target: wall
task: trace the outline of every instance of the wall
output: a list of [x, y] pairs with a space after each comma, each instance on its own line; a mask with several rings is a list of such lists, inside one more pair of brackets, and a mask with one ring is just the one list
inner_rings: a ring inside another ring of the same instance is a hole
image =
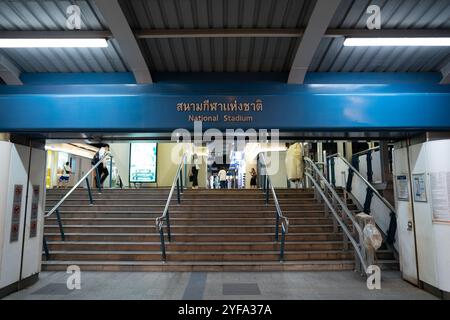
[[[42, 247], [43, 227], [43, 218], [45, 198], [45, 166], [46, 156], [45, 151], [20, 145], [0, 141], [0, 290], [22, 279], [40, 272]], [[12, 215], [14, 204], [15, 185], [21, 185], [23, 189], [20, 199], [20, 208], [17, 223], [13, 223]], [[32, 223], [31, 218], [33, 199], [36, 199], [36, 224]], [[11, 229], [14, 224], [18, 226], [18, 232], [17, 239], [11, 241]], [[39, 198], [35, 197], [33, 193], [33, 186], [39, 187]], [[32, 226], [36, 228], [36, 235], [32, 237], [30, 233]], [[25, 250], [22, 255], [22, 245]], [[22, 273], [19, 273], [23, 265]]]
[[[414, 145], [407, 148], [400, 148], [394, 151], [394, 171], [396, 178], [399, 174], [406, 175], [409, 183], [408, 189], [409, 193], [408, 200], [402, 200], [398, 198], [398, 192], [396, 192], [396, 204], [399, 218], [398, 225], [401, 240], [411, 238], [412, 232], [406, 228], [407, 218], [412, 220], [416, 236], [418, 271], [419, 280], [448, 293], [450, 289], [450, 252], [449, 248], [450, 240], [450, 218], [448, 214], [450, 205], [450, 185], [449, 181], [450, 171], [450, 165], [448, 161], [450, 157], [450, 140], [437, 140]], [[415, 188], [411, 191], [413, 175], [420, 175], [424, 177], [425, 189], [425, 197], [424, 201], [414, 196]], [[443, 212], [438, 220], [435, 215], [437, 208]], [[395, 190], [399, 189], [398, 179], [394, 178]], [[404, 164], [405, 160], [407, 165], [409, 155], [409, 171]], [[398, 167], [403, 165], [403, 170], [399, 172]], [[409, 240], [409, 247], [413, 246], [412, 240]], [[403, 153], [403, 158], [397, 156]]]

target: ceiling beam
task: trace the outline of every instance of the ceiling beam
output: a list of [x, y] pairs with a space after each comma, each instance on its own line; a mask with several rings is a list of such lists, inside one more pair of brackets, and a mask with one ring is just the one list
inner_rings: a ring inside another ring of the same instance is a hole
[[442, 78], [440, 82], [440, 84], [450, 84], [450, 61], [448, 61], [446, 65], [441, 69]]
[[[151, 29], [133, 30], [135, 37], [139, 39], [176, 38], [222, 38], [233, 37], [252, 38], [256, 37], [279, 38], [285, 37], [292, 38], [302, 37], [305, 31], [304, 29], [286, 28], [230, 28], [228, 29]], [[363, 37], [367, 38], [374, 37], [450, 37], [450, 29], [383, 29], [379, 30], [357, 29], [327, 29], [323, 37], [329, 38], [338, 37]], [[36, 31], [0, 31], [0, 38], [99, 38], [113, 38], [113, 34], [109, 30], [99, 31]]]
[[23, 85], [23, 83], [20, 79], [20, 70], [8, 59], [2, 55], [0, 55], [0, 78], [8, 85]]
[[294, 60], [289, 73], [288, 83], [302, 84], [315, 53], [321, 41], [327, 30], [329, 24], [341, 0], [317, 0], [311, 16], [295, 55]]
[[118, 0], [96, 0], [95, 2], [99, 10], [106, 21], [110, 29], [113, 36], [117, 42], [125, 59], [130, 67], [133, 73], [137, 83], [152, 83], [152, 78], [144, 57], [139, 47], [138, 43], [118, 2]]

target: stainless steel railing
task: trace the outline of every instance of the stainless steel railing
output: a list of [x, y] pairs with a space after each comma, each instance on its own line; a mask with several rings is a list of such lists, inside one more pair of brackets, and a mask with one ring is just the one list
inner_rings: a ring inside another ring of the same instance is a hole
[[370, 182], [365, 179], [359, 171], [345, 158], [341, 155], [341, 154], [338, 153], [327, 156], [327, 158], [339, 157], [337, 158], [341, 159], [364, 183], [368, 188], [372, 190], [373, 194], [375, 194], [387, 207], [390, 210], [395, 213], [396, 211], [394, 207], [386, 200]]
[[[110, 153], [106, 153], [78, 182], [71, 188], [55, 206], [44, 215], [44, 218], [49, 218], [54, 212], [56, 215], [57, 221], [62, 241], [65, 241], [65, 237], [64, 228], [60, 214], [59, 208], [76, 189], [86, 180], [86, 184], [90, 203], [92, 206], [94, 202], [89, 181], [89, 177], [94, 170], [96, 170], [96, 175], [99, 191], [101, 191], [101, 187], [99, 179], [98, 167], [106, 158], [110, 156]], [[44, 234], [43, 241], [43, 247], [47, 260], [50, 256], [45, 235]]]
[[276, 219], [275, 232], [275, 241], [278, 242], [279, 236], [279, 226], [281, 220], [281, 235], [280, 250], [279, 259], [281, 263], [284, 259], [285, 245], [285, 239], [288, 232], [289, 226], [289, 222], [288, 218], [283, 215], [275, 190], [272, 184], [269, 176], [267, 173], [267, 165], [265, 157], [263, 153], [259, 153], [262, 160], [262, 164], [264, 165], [265, 171], [263, 188], [265, 193], [265, 200], [267, 205], [269, 201], [269, 192], [271, 193], [275, 204], [276, 210], [275, 215]]
[[[363, 240], [363, 232], [360, 226], [346, 205], [339, 196], [336, 191], [331, 185], [314, 162], [309, 157], [304, 157], [306, 170], [311, 172], [305, 172], [306, 177], [311, 181], [314, 186], [315, 192], [321, 197], [325, 204], [327, 211], [329, 210], [332, 214], [334, 218], [334, 222], [338, 224], [344, 233], [344, 243], [347, 243], [347, 239], [351, 243], [355, 251], [355, 257], [357, 267], [362, 273], [367, 274], [367, 270], [366, 255]], [[350, 219], [353, 227], [353, 232], [358, 236], [356, 240], [343, 219]], [[337, 214], [340, 210], [341, 215]], [[324, 189], [321, 188], [323, 184]]]
[[164, 209], [163, 214], [155, 219], [156, 229], [160, 236], [161, 248], [162, 260], [165, 261], [167, 260], [166, 252], [164, 234], [164, 223], [166, 224], [168, 241], [170, 242], [171, 240], [170, 219], [169, 208], [174, 191], [176, 186], [177, 190], [177, 201], [179, 205], [181, 202], [181, 195], [183, 192], [183, 183], [182, 170], [184, 163], [185, 165], [187, 155], [183, 154], [182, 158], [178, 167], [173, 181], [171, 187]]

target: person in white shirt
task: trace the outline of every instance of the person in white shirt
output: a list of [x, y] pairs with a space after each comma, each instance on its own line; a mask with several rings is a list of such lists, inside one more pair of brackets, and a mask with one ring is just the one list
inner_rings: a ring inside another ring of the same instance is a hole
[[222, 167], [218, 174], [220, 183], [220, 187], [221, 189], [225, 189], [227, 185], [227, 174], [226, 170]]
[[67, 161], [63, 167], [63, 171], [58, 181], [58, 187], [62, 186], [60, 185], [66, 186], [68, 185], [70, 178], [71, 173], [72, 175], [72, 170], [69, 163]]

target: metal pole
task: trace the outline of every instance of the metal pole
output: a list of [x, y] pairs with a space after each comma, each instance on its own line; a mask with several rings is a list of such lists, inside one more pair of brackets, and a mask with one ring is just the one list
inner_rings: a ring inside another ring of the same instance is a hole
[[177, 189], [177, 201], [179, 205], [181, 201], [180, 196], [180, 182], [178, 177], [176, 185]]
[[65, 236], [62, 223], [59, 210], [59, 207], [56, 211], [57, 220], [59, 227], [62, 241], [65, 241]]
[[161, 227], [159, 228], [160, 238], [161, 245], [162, 259], [164, 261], [166, 261], [166, 255], [165, 246], [164, 235], [163, 228]]
[[180, 170], [180, 174], [179, 178], [180, 177], [181, 192], [182, 194], [184, 190], [183, 181], [183, 169]]
[[279, 215], [277, 211], [275, 212], [276, 216], [276, 221], [275, 236], [275, 241], [278, 241], [279, 235]]
[[48, 246], [45, 235], [43, 237], [43, 247], [47, 262], [50, 258], [50, 256]]
[[284, 258], [284, 251], [285, 247], [284, 249], [285, 243], [285, 230], [283, 224], [282, 226], [282, 234], [280, 248], [280, 262], [283, 262]]
[[171, 232], [170, 225], [169, 210], [167, 210], [166, 219], [167, 230], [168, 238], [169, 243], [171, 240]]
[[109, 180], [109, 187], [112, 188], [112, 163], [113, 163], [112, 161], [113, 157], [111, 155], [110, 157], [110, 165]]
[[93, 200], [90, 186], [89, 179], [90, 178], [86, 177], [86, 183], [89, 197], [90, 205], [93, 205]]

